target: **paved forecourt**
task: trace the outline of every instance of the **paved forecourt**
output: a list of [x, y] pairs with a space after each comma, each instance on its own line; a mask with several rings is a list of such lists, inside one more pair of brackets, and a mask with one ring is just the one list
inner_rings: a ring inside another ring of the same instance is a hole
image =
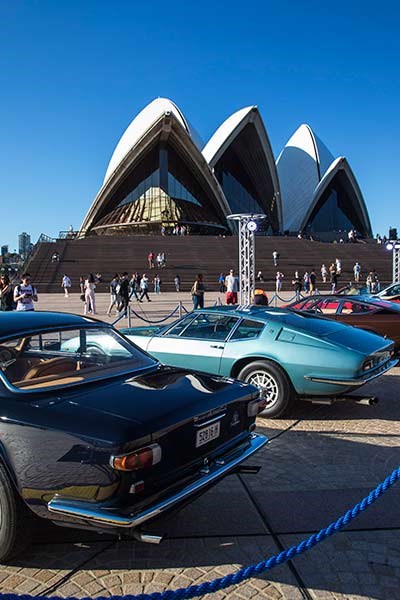
[[[248, 462], [263, 467], [258, 475], [232, 475], [175, 515], [148, 526], [149, 531], [167, 535], [160, 547], [129, 540], [117, 540], [109, 536], [65, 529], [45, 523], [33, 546], [23, 556], [11, 564], [0, 568], [0, 592], [29, 593], [33, 595], [84, 596], [143, 593], [176, 588], [213, 579], [265, 558], [304, 539], [342, 514], [362, 498], [399, 464], [400, 430], [400, 368], [396, 369], [365, 387], [365, 393], [379, 395], [380, 403], [372, 408], [344, 402], [329, 406], [299, 403], [286, 420], [257, 420], [258, 429], [270, 436], [271, 442]], [[207, 598], [314, 599], [400, 599], [400, 517], [399, 506], [400, 484], [397, 484], [344, 531], [289, 563]], [[162, 298], [144, 307], [153, 313], [170, 310], [178, 298]], [[61, 297], [42, 297], [38, 308], [65, 309], [67, 305]], [[66, 301], [71, 310], [81, 310], [81, 306], [73, 296]], [[98, 299], [100, 318], [105, 303]]]

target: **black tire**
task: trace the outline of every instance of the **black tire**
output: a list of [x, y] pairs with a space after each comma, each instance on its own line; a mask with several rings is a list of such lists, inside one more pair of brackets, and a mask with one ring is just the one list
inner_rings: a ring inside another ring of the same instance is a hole
[[[237, 377], [238, 379], [257, 386], [269, 400], [269, 404], [259, 415], [268, 418], [280, 418], [288, 411], [294, 400], [294, 392], [291, 384], [285, 372], [275, 363], [265, 360], [260, 360], [249, 363], [239, 373]], [[260, 385], [263, 380], [265, 382], [265, 386]]]
[[34, 516], [24, 503], [17, 493], [3, 464], [0, 462], [0, 563], [4, 563], [13, 558], [23, 551], [31, 541], [34, 523]]

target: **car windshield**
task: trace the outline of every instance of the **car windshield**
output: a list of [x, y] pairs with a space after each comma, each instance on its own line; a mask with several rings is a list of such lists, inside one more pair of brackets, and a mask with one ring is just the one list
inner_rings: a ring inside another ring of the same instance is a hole
[[47, 331], [0, 342], [0, 370], [7, 381], [15, 387], [27, 391], [75, 384], [89, 380], [103, 378], [133, 370], [137, 370], [155, 364], [154, 360], [110, 328], [100, 327], [96, 328], [83, 328], [71, 330], [61, 330]]

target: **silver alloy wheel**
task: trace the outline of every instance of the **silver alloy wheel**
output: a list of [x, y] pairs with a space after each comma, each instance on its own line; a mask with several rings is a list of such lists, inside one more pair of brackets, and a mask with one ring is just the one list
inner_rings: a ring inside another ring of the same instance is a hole
[[273, 406], [279, 399], [279, 388], [278, 383], [274, 376], [265, 370], [253, 371], [247, 381], [247, 382], [254, 385], [260, 389], [262, 395], [267, 401], [267, 407], [269, 408]]

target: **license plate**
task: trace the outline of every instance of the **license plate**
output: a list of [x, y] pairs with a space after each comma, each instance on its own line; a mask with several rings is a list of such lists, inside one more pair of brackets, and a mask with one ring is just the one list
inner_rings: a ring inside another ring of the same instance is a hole
[[199, 447], [219, 437], [220, 433], [220, 421], [212, 424], [198, 431], [196, 435], [196, 447]]

